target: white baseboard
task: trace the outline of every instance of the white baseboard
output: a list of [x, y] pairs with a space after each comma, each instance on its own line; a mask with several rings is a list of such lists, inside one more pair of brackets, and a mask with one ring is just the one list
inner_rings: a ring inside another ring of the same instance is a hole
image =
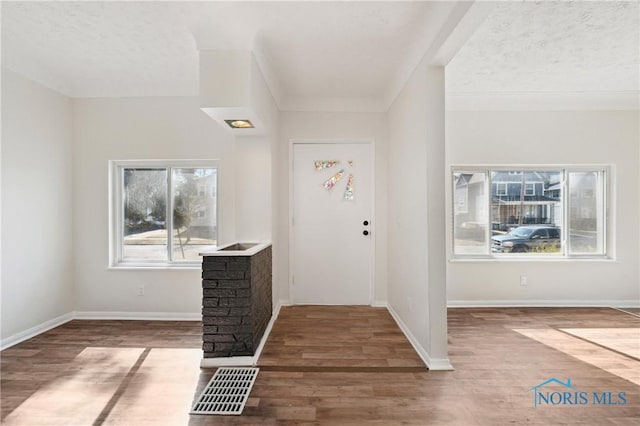
[[427, 352], [421, 345], [394, 309], [389, 304], [387, 308], [389, 312], [394, 319], [401, 330], [405, 335], [411, 344], [430, 371], [451, 371], [454, 370], [448, 358], [442, 359], [432, 359]]
[[[81, 311], [74, 311], [48, 321], [24, 331], [0, 340], [0, 350], [3, 350], [50, 330], [74, 319], [83, 320], [137, 320], [160, 321], [202, 321], [201, 313], [151, 312]], [[271, 329], [282, 304], [280, 302], [276, 308], [275, 313], [268, 325], [263, 338], [258, 349], [261, 351], [267, 336]], [[256, 352], [258, 356], [260, 352]]]
[[635, 302], [631, 302], [627, 301], [626, 302], [622, 302], [618, 304], [612, 305], [613, 308], [623, 308], [621, 309], [628, 308], [640, 308], [640, 301]]
[[260, 357], [262, 351], [270, 333], [283, 305], [282, 302], [278, 302], [278, 303], [267, 326], [259, 344], [253, 356], [222, 357], [218, 358], [202, 358], [200, 365], [201, 368], [210, 368], [234, 366], [256, 366]]
[[428, 361], [428, 366], [430, 371], [453, 371], [455, 370], [448, 358], [441, 359], [437, 359], [429, 358]]
[[596, 301], [590, 300], [449, 300], [446, 305], [451, 308], [475, 307], [480, 308], [485, 307], [489, 308], [496, 307], [640, 307], [640, 301], [618, 300], [600, 300]]
[[265, 329], [263, 336], [253, 357], [254, 359], [254, 364], [252, 365], [257, 365], [258, 360], [264, 347], [274, 325], [279, 315], [282, 306], [279, 302], [274, 310], [272, 316]]
[[89, 320], [139, 320], [162, 321], [202, 321], [202, 316], [200, 312], [195, 313], [165, 312], [125, 312], [91, 311], [76, 311], [74, 319]]
[[230, 367], [252, 367], [256, 365], [256, 360], [254, 356], [237, 356], [233, 357], [205, 358], [201, 359], [200, 368], [207, 368]]
[[6, 349], [36, 336], [70, 321], [75, 318], [74, 312], [70, 312], [68, 313], [44, 322], [38, 325], [3, 339], [0, 343], [0, 350]]
[[387, 308], [388, 306], [388, 305], [387, 301], [375, 300], [371, 303], [372, 308], [373, 307]]

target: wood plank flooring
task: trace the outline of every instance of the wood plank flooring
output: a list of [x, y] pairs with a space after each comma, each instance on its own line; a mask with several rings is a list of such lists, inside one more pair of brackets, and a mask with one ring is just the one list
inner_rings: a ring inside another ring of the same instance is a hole
[[419, 371], [426, 367], [386, 309], [358, 306], [291, 306], [282, 308], [259, 360], [259, 365], [289, 370], [295, 367], [307, 367], [333, 369], [341, 368], [341, 371], [371, 369], [391, 367], [412, 367]]
[[593, 343], [640, 361], [640, 328], [623, 328], [625, 329], [616, 328], [612, 329], [608, 328], [599, 328], [595, 329], [589, 328], [582, 328], [578, 329], [560, 329], [566, 333], [581, 338], [587, 342]]
[[640, 308], [617, 308], [622, 311], [633, 315], [640, 316]]
[[[640, 418], [640, 386], [605, 369], [621, 367], [615, 363], [602, 367], [575, 357], [576, 348], [609, 362], [623, 355], [590, 343], [558, 329], [623, 329], [620, 335], [628, 335], [629, 329], [640, 327], [640, 318], [611, 309], [571, 308], [449, 309], [449, 356], [456, 370], [451, 372], [426, 371], [385, 310], [370, 308], [318, 307], [284, 307], [259, 362], [263, 366], [242, 416], [188, 416], [191, 403], [215, 371], [199, 368], [200, 324], [196, 322], [74, 321], [2, 352], [0, 379], [2, 424], [31, 426], [48, 425], [228, 425], [233, 424], [290, 425], [556, 425], [565, 424], [610, 426], [637, 425]], [[588, 392], [626, 392], [627, 405], [534, 407], [530, 388], [551, 377], [570, 379], [577, 390]], [[529, 330], [537, 336], [558, 332], [564, 336], [561, 347], [524, 335], [516, 330]], [[624, 365], [640, 370], [640, 362], [628, 356]]]

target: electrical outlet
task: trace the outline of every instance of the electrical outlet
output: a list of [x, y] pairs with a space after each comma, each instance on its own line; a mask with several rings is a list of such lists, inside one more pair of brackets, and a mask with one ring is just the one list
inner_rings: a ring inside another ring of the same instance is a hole
[[523, 275], [521, 275], [520, 278], [520, 286], [526, 286], [527, 284], [527, 276]]
[[145, 289], [143, 284], [142, 286], [142, 284], [138, 286], [137, 295], [140, 296], [144, 296]]

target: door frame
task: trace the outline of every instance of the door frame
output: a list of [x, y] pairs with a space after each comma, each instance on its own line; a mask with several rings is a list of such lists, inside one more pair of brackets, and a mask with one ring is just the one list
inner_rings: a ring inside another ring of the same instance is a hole
[[370, 192], [371, 202], [370, 223], [372, 224], [370, 233], [371, 239], [371, 243], [370, 262], [371, 266], [369, 276], [369, 306], [374, 305], [375, 295], [376, 243], [377, 225], [375, 214], [376, 199], [375, 196], [376, 183], [375, 164], [375, 140], [372, 138], [335, 138], [329, 139], [301, 138], [289, 139], [289, 195], [288, 199], [289, 203], [288, 222], [289, 257], [288, 278], [289, 300], [292, 305], [296, 305], [293, 283], [293, 276], [295, 257], [293, 248], [294, 242], [294, 228], [293, 224], [294, 210], [294, 192], [293, 183], [294, 161], [294, 146], [306, 144], [368, 144], [370, 148], [370, 177], [371, 185]]

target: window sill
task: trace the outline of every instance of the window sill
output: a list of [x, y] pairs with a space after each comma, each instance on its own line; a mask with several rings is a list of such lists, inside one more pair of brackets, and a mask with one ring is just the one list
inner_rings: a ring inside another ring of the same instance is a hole
[[201, 263], [196, 263], [192, 264], [179, 265], [167, 264], [121, 264], [108, 266], [107, 270], [121, 271], [144, 270], [201, 270]]
[[608, 263], [617, 263], [616, 258], [604, 257], [541, 257], [520, 256], [516, 257], [473, 257], [463, 258], [457, 257], [449, 258], [449, 263], [471, 263], [516, 262], [539, 263], [549, 262], [550, 263], [577, 262], [581, 263], [586, 262], [592, 262], [599, 263], [603, 262]]

